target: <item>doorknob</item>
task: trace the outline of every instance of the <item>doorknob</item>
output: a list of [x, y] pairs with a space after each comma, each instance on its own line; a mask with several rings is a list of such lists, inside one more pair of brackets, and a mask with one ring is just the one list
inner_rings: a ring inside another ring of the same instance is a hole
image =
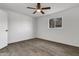
[[8, 32], [8, 30], [4, 30], [7, 32]]

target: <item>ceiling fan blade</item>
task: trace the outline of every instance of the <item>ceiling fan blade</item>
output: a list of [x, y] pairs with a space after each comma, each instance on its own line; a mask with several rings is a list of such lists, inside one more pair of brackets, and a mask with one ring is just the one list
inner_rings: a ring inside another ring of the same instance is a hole
[[42, 14], [46, 14], [42, 11], [41, 12]]
[[37, 9], [32, 7], [27, 7], [27, 8], [32, 9]]
[[34, 11], [33, 14], [34, 14], [38, 11]]
[[46, 7], [42, 8], [42, 10], [49, 9], [51, 9], [51, 7]]
[[37, 3], [37, 9], [40, 9], [41, 5], [40, 3]]

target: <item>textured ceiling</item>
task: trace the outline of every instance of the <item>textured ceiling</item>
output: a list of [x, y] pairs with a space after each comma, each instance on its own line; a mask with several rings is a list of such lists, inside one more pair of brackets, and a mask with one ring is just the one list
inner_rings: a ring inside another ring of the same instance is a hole
[[77, 3], [43, 3], [41, 4], [43, 8], [44, 7], [51, 7], [51, 9], [49, 10], [44, 10], [45, 14], [37, 13], [35, 14], [31, 14], [35, 11], [31, 9], [27, 9], [26, 7], [36, 7], [36, 3], [0, 3], [0, 8], [13, 11], [17, 12], [28, 15], [34, 17], [38, 17], [50, 14], [62, 11], [67, 9], [72, 8], [75, 6], [79, 6], [79, 4]]

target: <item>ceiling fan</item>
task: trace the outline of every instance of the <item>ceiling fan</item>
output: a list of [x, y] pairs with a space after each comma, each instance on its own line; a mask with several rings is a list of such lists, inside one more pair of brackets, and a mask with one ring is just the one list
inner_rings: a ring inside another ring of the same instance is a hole
[[32, 9], [36, 10], [32, 13], [35, 14], [37, 12], [39, 12], [43, 14], [46, 14], [42, 11], [45, 10], [51, 9], [51, 7], [41, 7], [41, 3], [37, 3], [36, 8], [32, 7], [27, 7], [28, 9]]

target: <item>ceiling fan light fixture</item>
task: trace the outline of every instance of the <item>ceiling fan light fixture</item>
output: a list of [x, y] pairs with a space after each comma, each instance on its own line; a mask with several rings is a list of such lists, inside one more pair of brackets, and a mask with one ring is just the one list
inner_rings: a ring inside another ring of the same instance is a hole
[[38, 9], [37, 8], [37, 12], [40, 12], [42, 10]]
[[32, 9], [36, 10], [32, 13], [35, 14], [36, 12], [40, 13], [45, 14], [44, 11], [45, 10], [51, 9], [51, 7], [41, 7], [41, 3], [37, 3], [36, 7], [27, 7], [28, 9]]

